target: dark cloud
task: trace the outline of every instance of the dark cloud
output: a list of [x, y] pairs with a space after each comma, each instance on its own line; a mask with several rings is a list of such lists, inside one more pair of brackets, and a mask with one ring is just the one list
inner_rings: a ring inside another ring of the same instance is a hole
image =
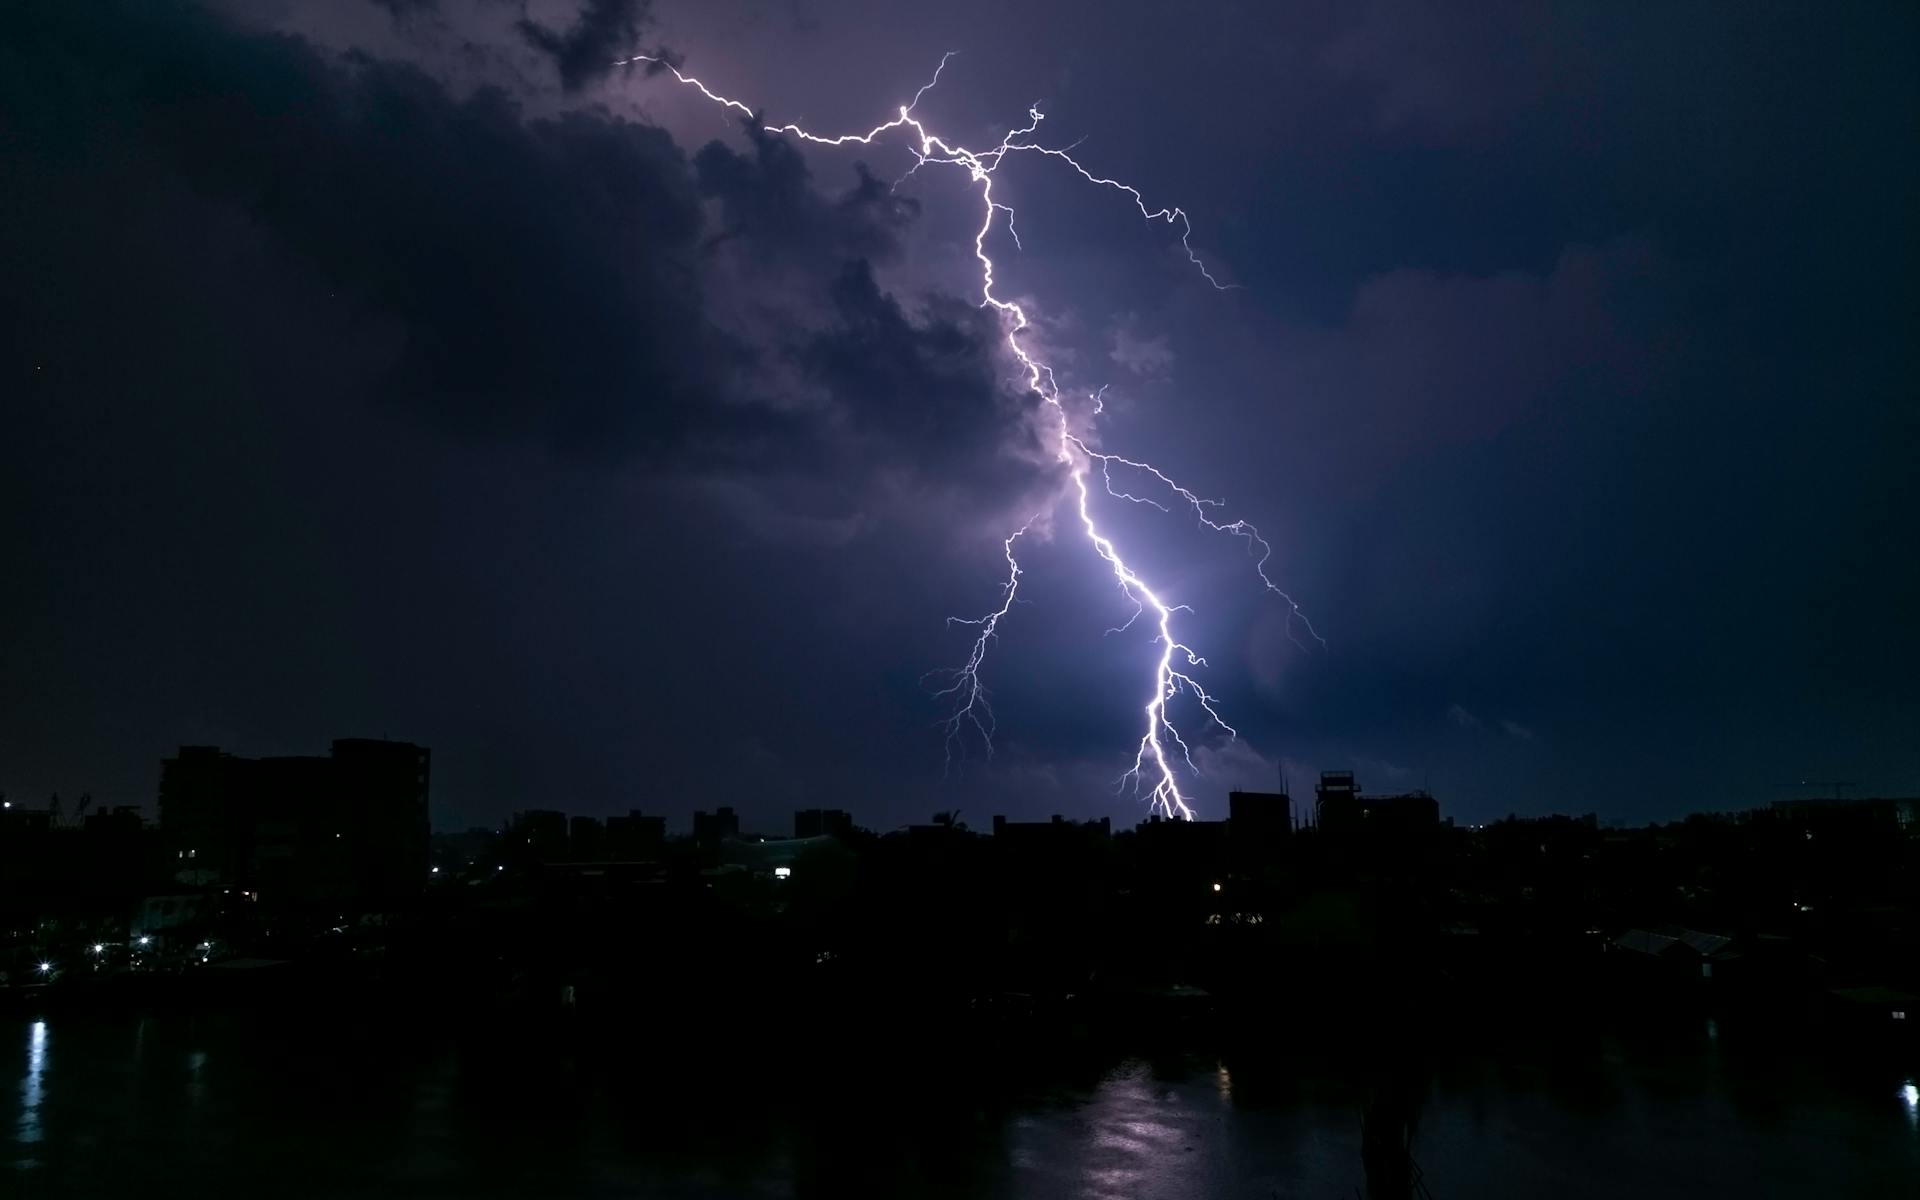
[[[715, 625], [761, 628], [762, 675], [781, 678], [777, 614], [758, 610], [757, 574], [777, 551], [788, 592], [837, 587], [836, 564], [793, 555], [864, 538], [896, 569], [903, 552], [887, 523], [930, 521], [955, 490], [978, 494], [990, 477], [1031, 485], [1033, 471], [999, 443], [1019, 436], [1019, 405], [994, 371], [994, 324], [970, 306], [926, 296], [910, 307], [878, 288], [870, 263], [893, 257], [916, 209], [862, 171], [839, 193], [817, 189], [797, 155], [765, 140], [686, 156], [665, 132], [589, 108], [534, 119], [498, 89], [457, 96], [415, 68], [233, 27], [188, 4], [30, 7], [0, 50], [0, 100], [14, 133], [0, 149], [0, 254], [10, 266], [0, 339], [12, 386], [1, 530], [10, 560], [57, 561], [86, 545], [79, 572], [44, 572], [4, 597], [6, 624], [43, 650], [32, 660], [7, 647], [14, 678], [134, 676], [101, 706], [129, 709], [126, 778], [143, 779], [158, 748], [196, 738], [290, 748], [386, 712], [380, 727], [434, 741], [502, 782], [468, 784], [499, 798], [583, 728], [528, 712], [514, 691], [578, 720], [577, 699], [691, 740], [681, 783], [691, 786], [714, 753], [680, 717], [655, 715], [629, 633], [644, 622], [674, 622], [690, 655]], [[100, 748], [98, 722], [44, 698], [0, 723], [71, 763]], [[724, 706], [726, 677], [688, 660], [676, 710]], [[551, 662], [619, 661], [561, 695], [548, 694]], [[644, 586], [661, 553], [696, 565], [666, 597]], [[926, 578], [943, 571], [944, 539], [904, 550]], [[476, 724], [438, 736], [431, 715], [471, 705]], [[823, 732], [797, 720], [767, 739], [777, 748]], [[640, 466], [632, 491], [614, 489], [627, 472], [572, 476], [582, 467]], [[134, 578], [149, 582], [141, 605], [110, 602]]]
[[828, 199], [816, 187], [802, 154], [789, 139], [767, 134], [755, 123], [747, 122], [742, 130], [750, 140], [752, 154], [739, 154], [720, 142], [709, 143], [694, 156], [695, 175], [702, 193], [718, 202], [719, 227], [709, 245], [737, 238], [748, 240], [758, 252], [786, 259], [803, 254], [810, 266], [849, 260], [882, 260], [895, 255], [899, 235], [920, 213], [916, 200], [897, 195], [862, 164], [856, 164], [858, 183], [839, 198]]
[[951, 302], [939, 304], [922, 322], [911, 322], [893, 296], [882, 292], [865, 262], [850, 263], [832, 285], [830, 294], [836, 319], [831, 328], [806, 343], [799, 352], [805, 372], [833, 394], [858, 407], [847, 410], [849, 424], [862, 440], [881, 437], [891, 442], [918, 473], [930, 478], [954, 477], [967, 465], [1001, 463], [1004, 467], [995, 483], [1008, 484], [1015, 460], [1008, 451], [1020, 422], [1017, 400], [1000, 389], [991, 352], [997, 332], [991, 316], [976, 307]]
[[[885, 422], [956, 403], [968, 387], [993, 396], [986, 321], [910, 323], [889, 299], [835, 285], [830, 302], [848, 320], [816, 344], [747, 346], [709, 320], [707, 258], [721, 241], [740, 240], [758, 278], [779, 262], [804, 261], [816, 290], [789, 303], [812, 305], [840, 267], [872, 289], [863, 262], [889, 257], [917, 209], [865, 173], [840, 197], [818, 192], [799, 153], [775, 139], [756, 137], [745, 155], [713, 143], [688, 160], [665, 132], [590, 109], [530, 120], [505, 93], [486, 87], [461, 100], [413, 67], [359, 57], [329, 58], [297, 39], [239, 34], [183, 5], [118, 9], [110, 5], [34, 21], [14, 43], [6, 86], [16, 111], [44, 124], [26, 151], [81, 136], [126, 165], [113, 186], [143, 190], [177, 177], [215, 205], [233, 208], [280, 251], [286, 268], [350, 309], [380, 399], [464, 436], [533, 439], [562, 452], [605, 458], [699, 447], [765, 455], [771, 442], [796, 435], [780, 398], [753, 394], [752, 365], [788, 353], [835, 391], [886, 389], [885, 403], [851, 402]], [[888, 364], [861, 376], [830, 347], [849, 335]], [[45, 174], [31, 159], [17, 163], [22, 179]], [[703, 200], [714, 204], [719, 226], [706, 223]]]
[[732, 349], [704, 318], [694, 263], [703, 228], [698, 197], [681, 152], [662, 131], [588, 112], [529, 121], [506, 95], [486, 88], [461, 101], [412, 67], [364, 59], [330, 60], [295, 39], [238, 34], [180, 6], [88, 6], [14, 38], [6, 84], [15, 108], [55, 137], [83, 137], [126, 166], [118, 187], [148, 188], [176, 176], [216, 205], [232, 207], [284, 252], [288, 270], [320, 285], [356, 312], [365, 341], [381, 350], [377, 384], [381, 398], [464, 434], [539, 438], [560, 449], [604, 452], [684, 440], [728, 415], [715, 396]]
[[[627, 117], [642, 108], [702, 139], [731, 118], [652, 72], [586, 86], [653, 29], [645, 6], [383, 0], [402, 25], [367, 7], [222, 1], [231, 23], [182, 2], [13, 5], [0, 62], [0, 561], [26, 564], [0, 593], [0, 786], [148, 798], [154, 757], [177, 739], [304, 751], [331, 734], [386, 731], [435, 743], [441, 815], [482, 820], [531, 803], [592, 810], [737, 802], [764, 821], [804, 795], [892, 822], [946, 807], [1126, 814], [1110, 784], [1136, 733], [1144, 640], [1102, 632], [1128, 614], [1080, 538], [1036, 527], [1018, 607], [988, 662], [1003, 734], [996, 765], [945, 781], [924, 672], [962, 657], [965, 631], [941, 626], [998, 595], [1002, 536], [1058, 485], [992, 314], [972, 303], [977, 199], [950, 170], [886, 184], [910, 159], [898, 145], [831, 153], [744, 131], [710, 147]], [[1912, 779], [1914, 531], [1913, 415], [1912, 16], [1766, 9], [1728, 35], [1716, 7], [1489, 9], [1439, 23], [1400, 6], [1248, 9], [1221, 23], [1173, 21], [1153, 6], [918, 8], [839, 0], [817, 7], [817, 36], [682, 5], [670, 34], [743, 98], [846, 130], [910, 97], [942, 49], [962, 49], [924, 111], [971, 139], [1042, 92], [1061, 143], [1090, 132], [1089, 162], [1195, 214], [1196, 245], [1248, 287], [1208, 290], [1161, 229], [1047, 160], [1019, 160], [996, 186], [1019, 207], [1024, 250], [994, 232], [1002, 279], [1074, 393], [1112, 381], [1102, 444], [1159, 463], [1259, 523], [1277, 550], [1271, 567], [1333, 644], [1302, 656], [1233, 539], [1199, 538], [1185, 513], [1107, 506], [1144, 570], [1171, 583], [1239, 742], [1199, 739], [1203, 812], [1229, 783], [1355, 765], [1378, 787], [1427, 777], [1457, 814], [1579, 806], [1642, 816], [1768, 798], [1774, 781], [1820, 773]], [[1142, 88], [1138, 62], [1210, 64]], [[984, 28], [1024, 31], [975, 54]], [[1247, 79], [1280, 89], [1249, 110]]]
[[[1025, 418], [1031, 402], [1006, 382], [999, 322], [989, 310], [940, 295], [922, 297], [914, 312], [879, 285], [874, 267], [895, 259], [921, 207], [855, 162], [853, 184], [836, 194], [819, 187], [804, 157], [789, 140], [768, 135], [750, 122], [743, 127], [747, 152], [710, 142], [693, 156], [694, 179], [711, 206], [713, 225], [702, 252], [723, 260], [737, 291], [759, 311], [760, 363], [772, 372], [757, 383], [790, 404], [798, 397], [817, 397], [813, 424], [784, 441], [786, 466], [774, 475], [791, 479], [796, 467], [833, 479], [844, 511], [869, 502], [881, 476], [944, 496], [932, 505], [948, 520], [959, 502], [998, 514], [1011, 499], [1030, 492], [1040, 475]], [[761, 461], [756, 486], [767, 486], [769, 464]]]
[[522, 19], [516, 26], [526, 41], [552, 58], [564, 88], [573, 92], [613, 71], [615, 63], [634, 55], [642, 31], [651, 23], [650, 0], [586, 0], [572, 24], [563, 31], [555, 31], [531, 19]]

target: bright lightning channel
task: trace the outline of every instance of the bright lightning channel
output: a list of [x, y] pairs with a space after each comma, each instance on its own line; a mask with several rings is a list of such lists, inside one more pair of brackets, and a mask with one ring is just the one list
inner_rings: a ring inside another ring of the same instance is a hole
[[[1189, 745], [1169, 714], [1168, 703], [1184, 692], [1192, 697], [1206, 717], [1233, 738], [1239, 734], [1218, 712], [1215, 699], [1191, 672], [1207, 662], [1173, 632], [1175, 614], [1191, 609], [1165, 601], [1128, 563], [1094, 518], [1089, 477], [1097, 462], [1103, 490], [1111, 497], [1167, 510], [1165, 503], [1118, 489], [1111, 473], [1116, 465], [1142, 473], [1192, 512], [1200, 526], [1244, 540], [1262, 585], [1286, 604], [1289, 637], [1296, 622], [1316, 641], [1322, 641], [1298, 605], [1266, 573], [1273, 547], [1246, 520], [1216, 521], [1211, 514], [1222, 502], [1201, 497], [1148, 463], [1094, 450], [1072, 430], [1053, 370], [1022, 346], [1021, 336], [1031, 325], [1022, 305], [995, 295], [995, 264], [985, 248], [997, 218], [1003, 215], [1007, 231], [1019, 247], [1013, 208], [994, 197], [994, 175], [1009, 153], [1033, 153], [1061, 161], [1089, 183], [1127, 195], [1144, 219], [1178, 226], [1187, 259], [1213, 288], [1227, 290], [1191, 247], [1191, 222], [1182, 207], [1152, 207], [1134, 186], [1092, 173], [1066, 150], [1031, 142], [1044, 116], [1037, 104], [1028, 110], [1028, 123], [1010, 130], [995, 147], [979, 151], [950, 143], [930, 132], [914, 113], [920, 101], [939, 81], [953, 54], [947, 53], [928, 82], [891, 119], [862, 133], [821, 136], [794, 124], [765, 124], [755, 109], [715, 91], [662, 55], [636, 55], [613, 65], [645, 64], [649, 74], [665, 71], [712, 102], [735, 111], [770, 134], [788, 135], [821, 146], [871, 145], [888, 133], [906, 129], [918, 143], [907, 146], [915, 161], [901, 181], [928, 164], [959, 167], [979, 189], [984, 211], [972, 245], [981, 271], [981, 302], [1001, 315], [1010, 351], [1025, 371], [1027, 387], [1053, 409], [1059, 422], [1057, 456], [1072, 480], [1077, 515], [1087, 539], [1135, 610], [1121, 631], [1148, 615], [1156, 629], [1152, 689], [1144, 706], [1145, 726], [1132, 764], [1120, 777], [1120, 786], [1145, 793], [1150, 806], [1167, 817], [1191, 819], [1194, 814], [1177, 782], [1169, 742], [1190, 770], [1197, 773]], [[945, 722], [948, 758], [969, 727], [979, 734], [991, 755], [995, 721], [981, 673], [989, 647], [1014, 604], [1022, 572], [1014, 548], [1040, 518], [1038, 514], [1004, 540], [1008, 571], [999, 606], [980, 618], [948, 618], [978, 630], [966, 662], [949, 673], [950, 683], [935, 693], [954, 704]], [[1093, 416], [1102, 411], [1099, 393], [1093, 396]]]

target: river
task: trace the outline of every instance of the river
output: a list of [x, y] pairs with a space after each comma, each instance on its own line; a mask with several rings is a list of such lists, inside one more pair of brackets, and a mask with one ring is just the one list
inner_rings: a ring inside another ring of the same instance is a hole
[[[7, 1133], [0, 1193], [8, 1196], [543, 1197], [987, 1197], [1263, 1200], [1364, 1195], [1359, 1085], [1337, 1073], [1186, 1051], [1147, 1058], [1113, 1054], [951, 1087], [919, 1054], [881, 1047], [841, 1051], [832, 1070], [800, 1065], [776, 1036], [743, 1053], [677, 1059], [673, 1069], [607, 1068], [596, 1053], [536, 1024], [476, 1036], [386, 1028], [376, 1017], [345, 1015], [294, 1035], [268, 1018], [9, 1016], [0, 1019], [0, 1109]], [[1420, 1071], [1412, 1155], [1427, 1193], [1437, 1197], [1744, 1197], [1920, 1195], [1920, 1095], [1911, 1076], [1871, 1061], [1848, 1064], [1732, 1047], [1713, 1025], [1651, 1046], [1598, 1037], [1571, 1047], [1452, 1048]], [[684, 1043], [701, 1031], [645, 1035]]]

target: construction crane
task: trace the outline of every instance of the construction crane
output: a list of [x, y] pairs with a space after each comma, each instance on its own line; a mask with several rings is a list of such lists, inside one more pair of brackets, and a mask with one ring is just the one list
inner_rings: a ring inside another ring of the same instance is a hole
[[1798, 782], [1800, 787], [1819, 787], [1824, 788], [1831, 787], [1833, 791], [1833, 799], [1837, 801], [1841, 799], [1841, 788], [1852, 788], [1858, 786], [1856, 781], [1850, 780], [1827, 780], [1803, 779]]
[[50, 826], [62, 827], [72, 824], [76, 826], [94, 801], [90, 793], [82, 793], [75, 803], [72, 812], [70, 821], [63, 821], [63, 801], [58, 793], [53, 793], [47, 807]]

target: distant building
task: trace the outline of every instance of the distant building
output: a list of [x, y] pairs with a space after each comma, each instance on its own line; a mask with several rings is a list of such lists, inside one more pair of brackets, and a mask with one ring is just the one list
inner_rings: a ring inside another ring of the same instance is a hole
[[605, 825], [598, 819], [586, 816], [573, 816], [569, 826], [569, 853], [571, 860], [579, 862], [591, 862], [602, 861], [608, 858]]
[[693, 835], [696, 842], [702, 845], [712, 845], [728, 838], [738, 837], [740, 828], [738, 815], [731, 806], [722, 806], [712, 813], [696, 810], [693, 815]]
[[1920, 836], [1920, 798], [1816, 798], [1773, 802], [1769, 811], [1774, 819], [1808, 831], [1828, 830], [1832, 832], [1870, 836], [1881, 834]]
[[130, 933], [136, 936], [160, 937], [163, 941], [169, 933], [197, 928], [213, 920], [219, 911], [219, 896], [200, 892], [182, 894], [152, 895], [140, 897], [130, 923]]
[[609, 858], [616, 861], [650, 861], [659, 859], [663, 855], [665, 844], [665, 818], [661, 816], [648, 816], [631, 809], [626, 816], [607, 818], [606, 829]]
[[108, 811], [85, 812], [86, 800], [83, 796], [70, 819], [61, 821], [57, 799], [31, 809], [18, 802], [0, 804], [0, 911], [9, 921], [35, 914], [89, 910], [95, 915], [120, 906], [145, 888], [154, 864], [150, 833], [136, 808], [124, 806]]
[[17, 805], [11, 805], [0, 812], [0, 834], [13, 839], [21, 839], [50, 833], [54, 826], [51, 812], [43, 808], [27, 808]]
[[198, 884], [230, 883], [238, 880], [246, 869], [254, 817], [247, 767], [250, 762], [211, 746], [181, 746], [173, 758], [162, 759], [158, 798], [160, 828], [166, 852], [175, 860], [170, 866], [183, 882]]
[[809, 838], [823, 836], [833, 836], [845, 838], [852, 834], [854, 826], [850, 813], [836, 809], [805, 809], [794, 812], [793, 837], [798, 838]]
[[430, 750], [410, 743], [377, 739], [338, 739], [331, 746], [336, 778], [334, 801], [342, 810], [347, 838], [359, 837], [360, 845], [351, 847], [356, 894], [375, 900], [413, 896], [422, 887], [428, 867]]
[[1108, 840], [1111, 836], [1110, 818], [1104, 816], [1097, 821], [1076, 822], [1066, 820], [1061, 814], [1053, 814], [1048, 822], [1010, 822], [1002, 815], [996, 814], [992, 819], [993, 834], [996, 840], [1013, 843], [1055, 846], [1089, 840]]
[[[320, 901], [380, 905], [402, 902], [423, 887], [429, 867], [428, 795], [430, 751], [415, 744], [372, 739], [335, 740], [329, 756], [293, 756], [246, 759], [209, 746], [186, 746], [162, 763], [159, 799], [162, 852], [173, 879], [189, 885], [245, 888], [273, 901], [302, 902]], [[116, 812], [106, 819], [125, 823]]]
[[907, 825], [904, 831], [908, 838], [920, 841], [950, 841], [955, 838], [970, 839], [976, 836], [968, 830], [964, 823], [959, 821], [956, 812], [945, 811], [933, 813], [930, 823]]
[[[242, 821], [245, 846], [238, 871], [222, 871], [216, 882], [262, 891], [277, 898], [295, 897], [313, 900], [351, 897], [355, 890], [355, 867], [363, 839], [335, 797], [336, 777], [333, 760], [322, 756], [287, 756], [253, 760], [231, 759], [242, 802], [235, 815]], [[175, 862], [176, 878], [196, 883], [198, 872], [209, 868], [189, 860]]]
[[145, 824], [139, 808], [132, 806], [116, 806], [110, 810], [99, 810], [87, 814], [84, 820], [83, 829], [90, 837], [120, 837], [137, 838], [144, 830]]
[[1402, 794], [1373, 796], [1363, 794], [1351, 771], [1322, 772], [1320, 784], [1316, 788], [1316, 823], [1321, 834], [1328, 837], [1390, 837], [1422, 834], [1439, 828], [1438, 802], [1424, 790]]
[[1360, 793], [1360, 788], [1352, 771], [1322, 771], [1316, 790], [1316, 820], [1320, 809], [1329, 804], [1338, 806], [1356, 801]]
[[508, 852], [516, 859], [543, 862], [555, 862], [565, 860], [568, 850], [568, 822], [565, 814], [556, 810], [533, 809], [513, 814], [508, 824], [506, 835]]

